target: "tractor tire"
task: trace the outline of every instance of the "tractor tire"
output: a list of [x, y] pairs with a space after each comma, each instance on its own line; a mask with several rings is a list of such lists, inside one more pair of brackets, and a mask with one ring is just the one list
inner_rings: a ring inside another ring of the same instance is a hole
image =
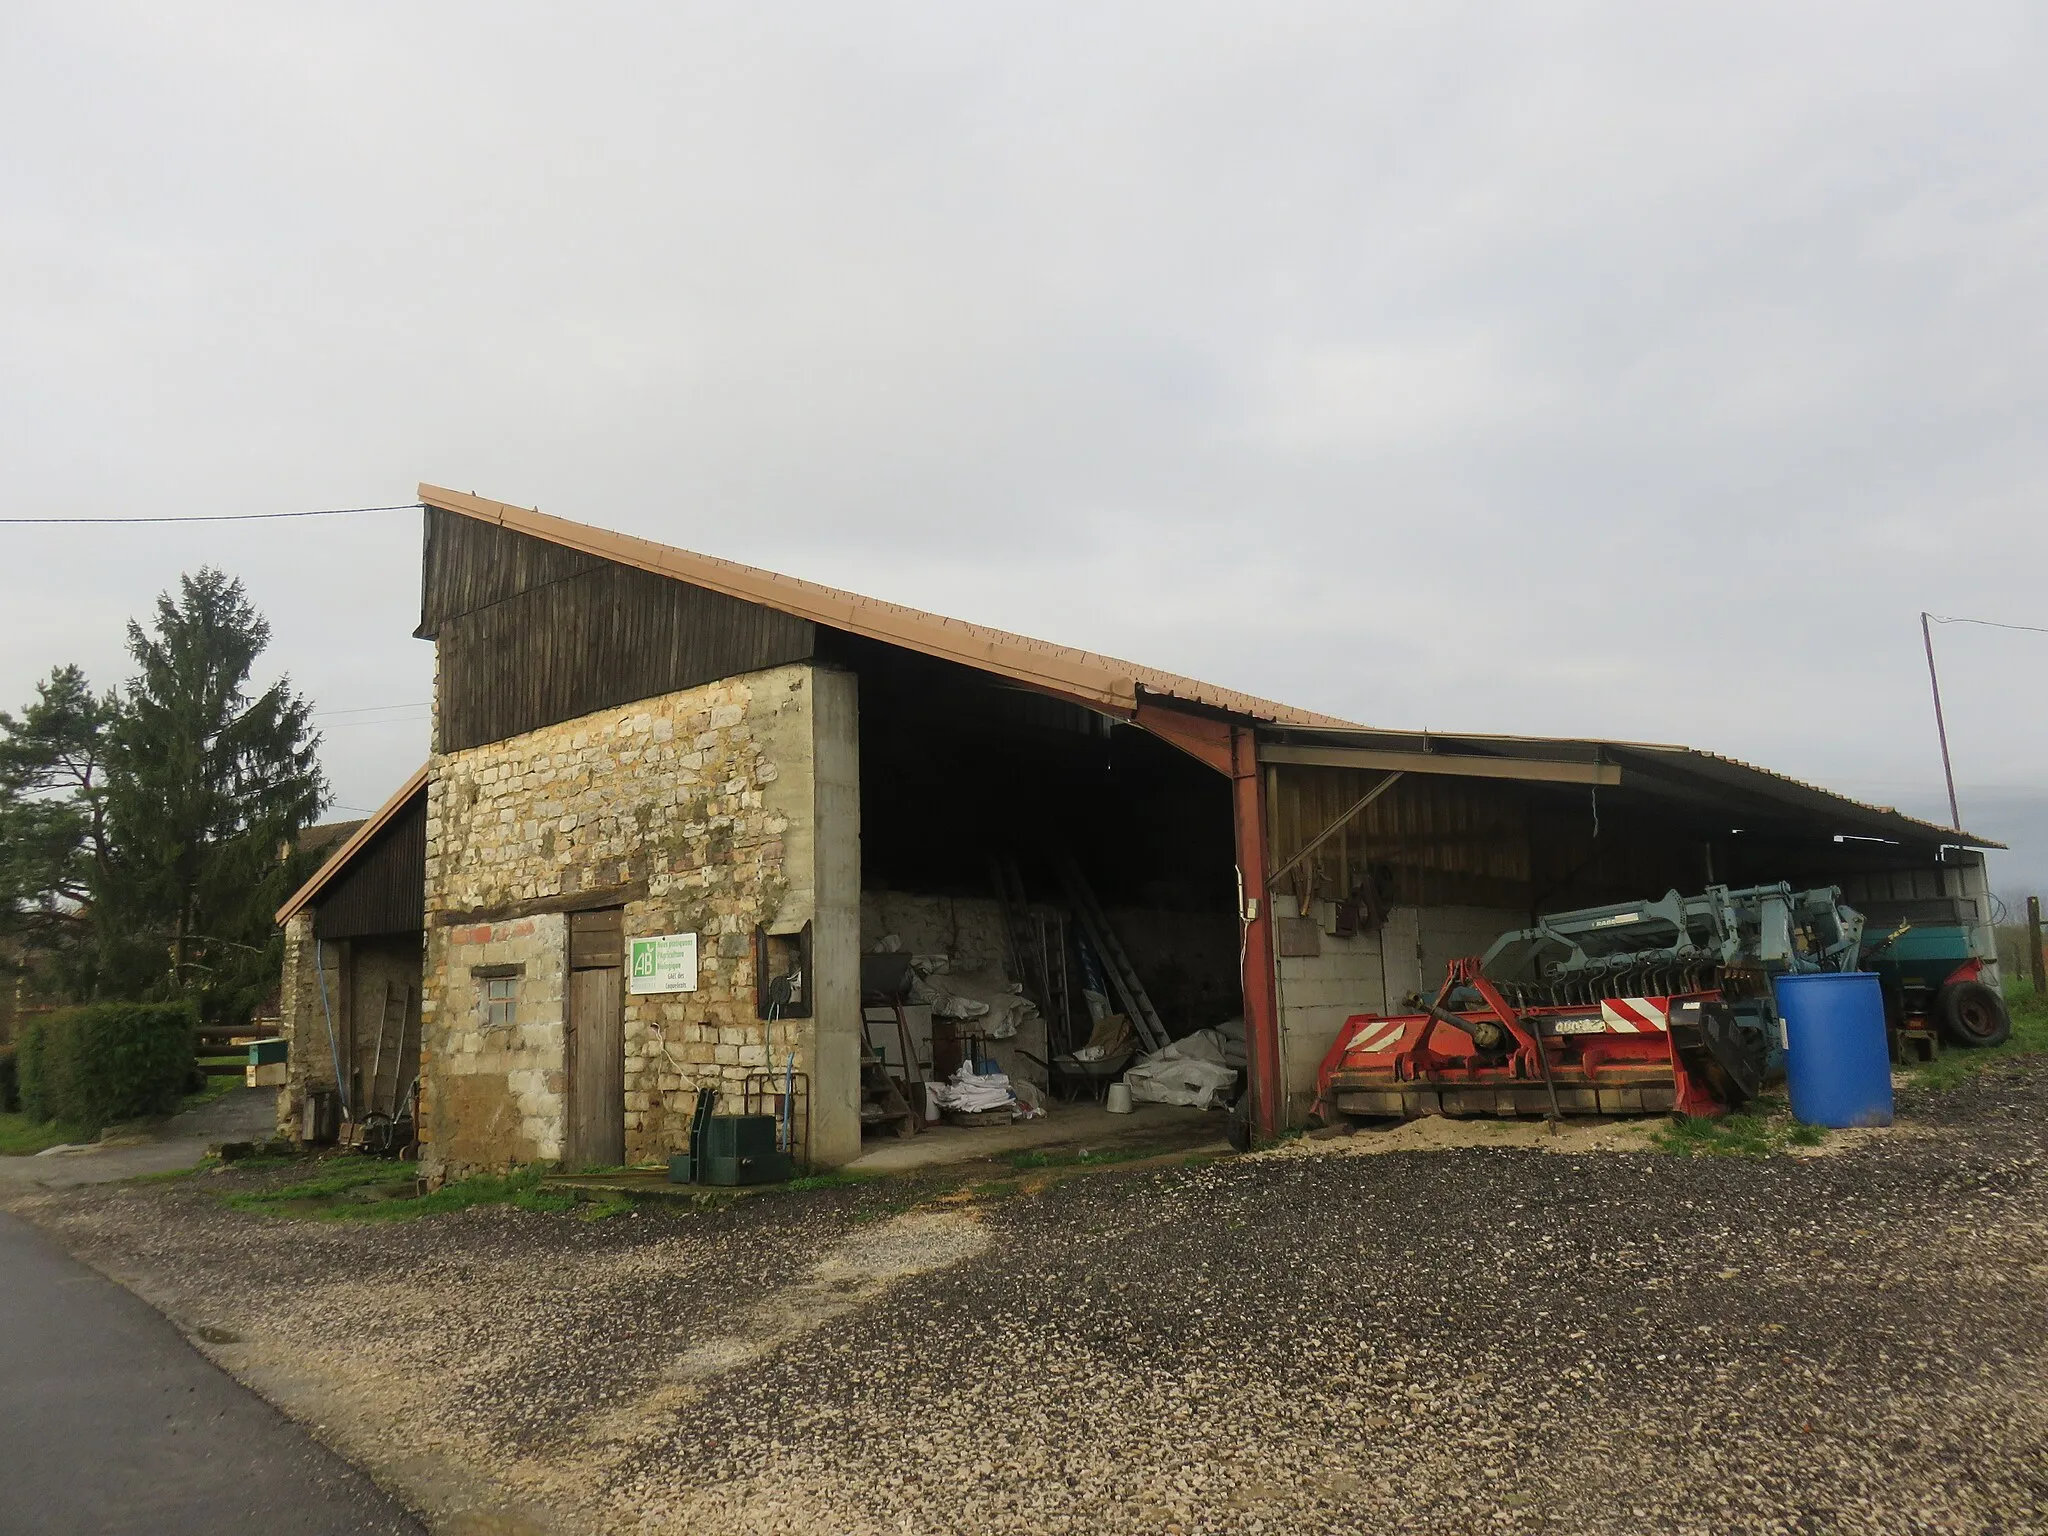
[[1983, 982], [1968, 981], [1942, 987], [1936, 997], [1933, 1011], [1942, 1034], [1954, 1045], [1975, 1048], [1994, 1047], [2005, 1043], [2011, 1032], [2010, 1015], [1999, 992]]

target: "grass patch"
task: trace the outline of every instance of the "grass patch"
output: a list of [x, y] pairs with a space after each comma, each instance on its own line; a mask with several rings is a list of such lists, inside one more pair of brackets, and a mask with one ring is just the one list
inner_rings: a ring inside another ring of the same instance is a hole
[[870, 1182], [882, 1175], [833, 1170], [814, 1174], [803, 1175], [787, 1181], [783, 1188], [792, 1191], [822, 1190], [851, 1187]]
[[2048, 1001], [2034, 994], [2030, 981], [2018, 977], [2007, 979], [2003, 991], [2012, 1020], [2011, 1038], [2003, 1045], [1985, 1050], [1945, 1046], [1935, 1060], [1908, 1069], [1908, 1082], [1912, 1087], [1936, 1091], [1955, 1088], [1987, 1068], [2009, 1060], [2048, 1054]]
[[126, 1182], [148, 1184], [176, 1182], [209, 1170], [212, 1164], [203, 1163], [192, 1168], [168, 1170], [134, 1176]]
[[1763, 1160], [1792, 1147], [1815, 1147], [1825, 1142], [1826, 1129], [1793, 1121], [1782, 1099], [1762, 1098], [1752, 1110], [1715, 1119], [1675, 1116], [1669, 1126], [1652, 1134], [1651, 1143], [1656, 1149], [1674, 1156], [1731, 1156]]
[[1053, 1151], [1021, 1151], [1006, 1155], [1003, 1159], [1011, 1168], [1021, 1171], [1043, 1169], [1096, 1167], [1141, 1160], [1164, 1155], [1168, 1149], [1144, 1146], [1084, 1149], [1073, 1153]]
[[[229, 1207], [246, 1211], [302, 1213], [292, 1208], [322, 1203], [332, 1206], [362, 1190], [403, 1183], [409, 1190], [416, 1181], [410, 1169], [364, 1158], [323, 1165], [322, 1170], [311, 1177], [272, 1189], [231, 1193], [223, 1198]], [[268, 1159], [252, 1159], [229, 1166], [239, 1171], [260, 1168]]]
[[[238, 1073], [234, 1075], [210, 1075], [205, 1077], [201, 1088], [182, 1096], [178, 1108], [182, 1112], [199, 1108], [245, 1086], [245, 1078]], [[204, 1061], [233, 1061], [245, 1065], [246, 1052], [226, 1056], [200, 1059]]]
[[[541, 1183], [550, 1170], [535, 1167], [506, 1175], [482, 1175], [449, 1183], [425, 1195], [419, 1194], [414, 1167], [365, 1157], [326, 1164], [316, 1176], [269, 1190], [237, 1192], [223, 1197], [229, 1207], [253, 1213], [323, 1220], [389, 1221], [418, 1219], [486, 1205], [507, 1205], [532, 1212], [557, 1213], [575, 1208], [582, 1200], [574, 1191], [542, 1190]], [[632, 1209], [630, 1200], [598, 1201], [590, 1219], [605, 1219]]]
[[36, 1121], [21, 1113], [0, 1113], [0, 1155], [31, 1155], [56, 1145], [91, 1142], [97, 1134], [90, 1128], [51, 1121]]

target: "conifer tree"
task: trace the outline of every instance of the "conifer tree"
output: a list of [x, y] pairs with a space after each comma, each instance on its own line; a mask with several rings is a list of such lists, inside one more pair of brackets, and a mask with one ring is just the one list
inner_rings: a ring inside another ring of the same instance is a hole
[[70, 666], [55, 668], [18, 717], [0, 711], [0, 939], [7, 940], [0, 964], [36, 974], [37, 990], [81, 995], [91, 990], [90, 897], [105, 856], [104, 736], [115, 701], [94, 695], [80, 669]]
[[158, 599], [153, 631], [131, 621], [127, 647], [139, 670], [123, 691], [106, 733], [104, 784], [106, 856], [95, 880], [92, 909], [99, 950], [98, 991], [113, 996], [195, 996], [209, 1020], [240, 1022], [275, 982], [282, 949], [271, 917], [297, 871], [286, 850], [328, 802], [308, 705], [283, 678], [251, 697], [251, 671], [270, 639], [269, 625], [249, 604], [239, 581], [206, 567]]

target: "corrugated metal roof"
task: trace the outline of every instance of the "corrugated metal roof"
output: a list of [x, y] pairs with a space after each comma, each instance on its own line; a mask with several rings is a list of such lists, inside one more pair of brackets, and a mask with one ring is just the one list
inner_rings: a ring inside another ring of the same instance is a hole
[[[1141, 693], [1210, 709], [1273, 727], [1278, 734], [1407, 750], [1620, 761], [1635, 760], [1637, 775], [1660, 770], [1735, 793], [1763, 797], [1788, 810], [1850, 818], [1872, 834], [1990, 849], [2003, 844], [1860, 801], [1737, 759], [1680, 745], [1603, 740], [1402, 732], [1370, 727], [1127, 661], [959, 620], [424, 483], [419, 498], [428, 507], [490, 522], [549, 542], [723, 593], [872, 639], [931, 655], [1089, 704], [1108, 713], [1132, 714]], [[361, 833], [329, 863], [336, 864], [364, 840]]]
[[1608, 762], [1622, 768], [1622, 784], [1641, 783], [1646, 772], [1681, 779], [1697, 788], [1716, 786], [1736, 794], [1764, 798], [1784, 810], [1849, 818], [1866, 834], [1995, 850], [2005, 845], [1979, 835], [1909, 816], [1893, 807], [1872, 804], [1732, 757], [1682, 745], [1617, 740], [1407, 732], [1355, 727], [1282, 728], [1273, 733], [1290, 741], [1311, 741], [1322, 745], [1439, 756], [1479, 756], [1575, 763]]
[[1111, 713], [1132, 714], [1140, 691], [1250, 719], [1304, 725], [1346, 725], [1343, 720], [1142, 665], [932, 613], [459, 492], [422, 484], [418, 495], [426, 506], [492, 523], [569, 548], [756, 603], [812, 621], [1060, 693]]

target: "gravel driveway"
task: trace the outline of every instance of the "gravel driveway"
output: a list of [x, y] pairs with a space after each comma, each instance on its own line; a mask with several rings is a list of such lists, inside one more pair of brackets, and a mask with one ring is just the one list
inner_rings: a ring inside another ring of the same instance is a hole
[[2048, 1065], [2016, 1061], [1945, 1095], [1904, 1102], [1908, 1123], [1832, 1155], [1759, 1161], [1493, 1149], [1244, 1158], [1198, 1166], [1097, 1172], [998, 1199], [900, 1182], [589, 1221], [492, 1210], [395, 1226], [317, 1224], [235, 1215], [209, 1196], [230, 1177], [44, 1194], [24, 1212], [214, 1343], [207, 1352], [328, 1437], [447, 1531], [1071, 1532], [1589, 1531], [2048, 1531]]

